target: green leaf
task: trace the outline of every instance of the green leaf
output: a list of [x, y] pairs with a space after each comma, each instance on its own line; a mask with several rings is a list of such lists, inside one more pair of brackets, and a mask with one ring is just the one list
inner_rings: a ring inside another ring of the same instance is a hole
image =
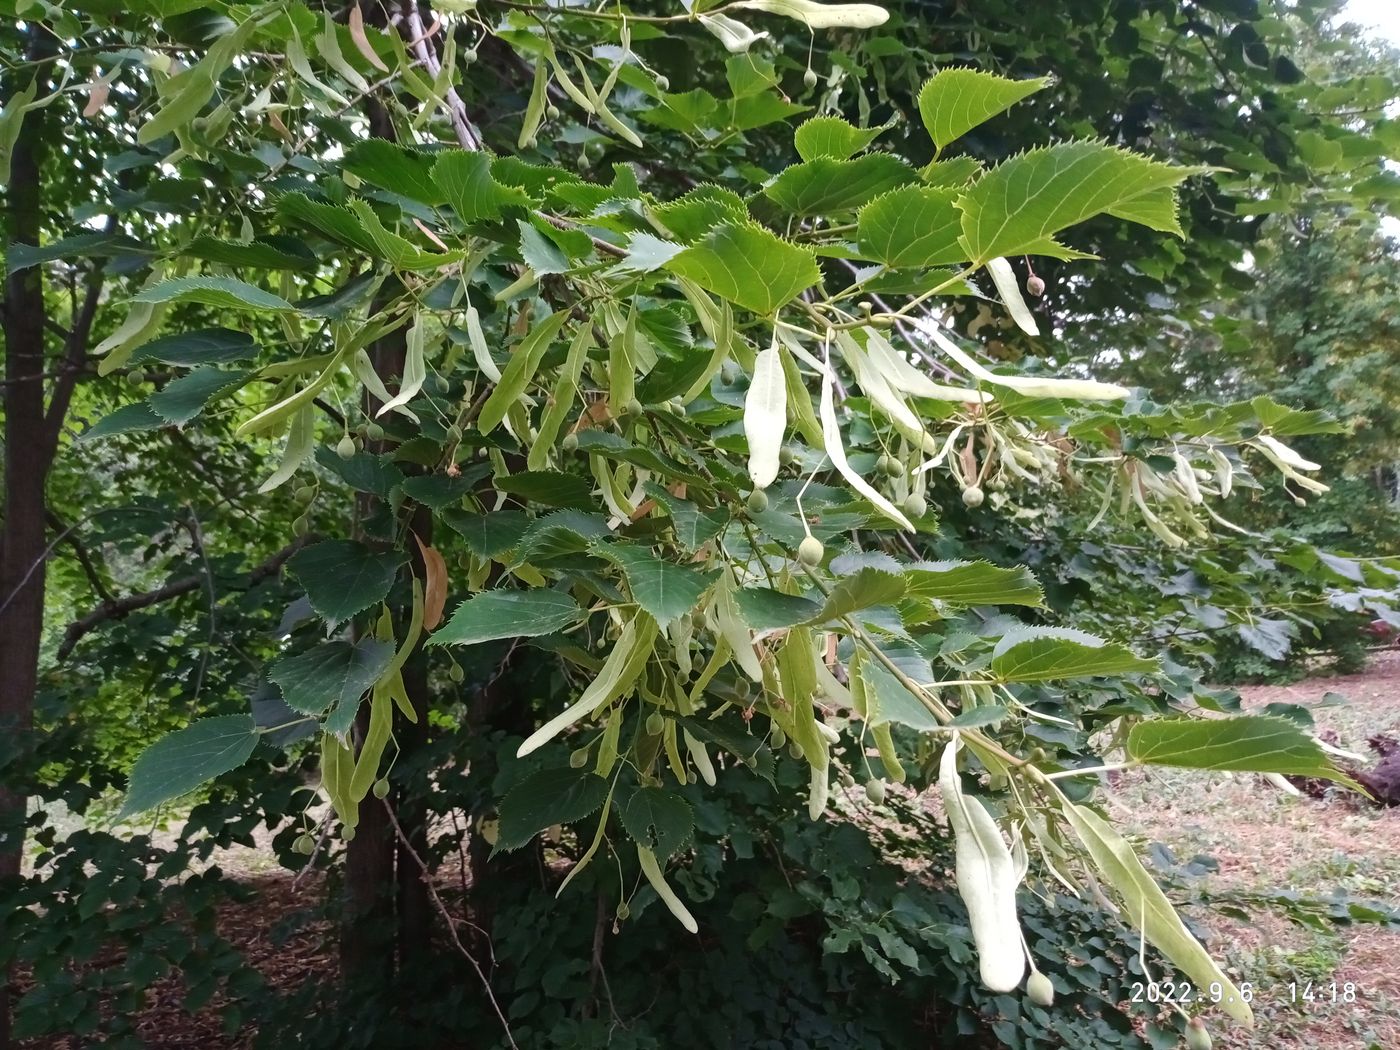
[[154, 360], [167, 364], [186, 367], [227, 363], [250, 358], [256, 355], [258, 346], [249, 334], [225, 328], [207, 328], [163, 336], [138, 347], [132, 357], [132, 363]]
[[118, 816], [122, 818], [146, 811], [191, 791], [206, 781], [241, 765], [250, 756], [259, 739], [251, 715], [229, 715], [202, 719], [164, 737], [145, 750], [136, 761], [130, 774], [128, 791]]
[[300, 241], [291, 237], [257, 240], [246, 243], [218, 239], [210, 237], [198, 237], [182, 252], [185, 256], [227, 266], [272, 270], [288, 270], [300, 272], [312, 272], [319, 266], [319, 259]]
[[454, 150], [441, 153], [432, 168], [432, 178], [461, 221], [466, 222], [500, 218], [502, 208], [510, 205], [527, 206], [530, 202], [529, 197], [518, 188], [501, 185], [491, 174], [491, 158], [484, 153]]
[[400, 483], [406, 496], [434, 510], [440, 510], [458, 503], [462, 497], [470, 493], [490, 469], [489, 464], [479, 464], [453, 476], [437, 474], [408, 477]]
[[769, 316], [820, 279], [813, 252], [789, 243], [758, 225], [725, 224], [714, 229], [699, 243], [666, 262], [667, 269], [709, 291], [758, 314]]
[[343, 641], [323, 642], [304, 652], [280, 657], [268, 669], [268, 678], [278, 686], [287, 705], [295, 711], [306, 715], [321, 716], [333, 703], [353, 713], [358, 702], [389, 666], [395, 651], [393, 643], [366, 638], [354, 644]]
[[676, 539], [687, 551], [694, 552], [722, 531], [727, 521], [727, 516], [722, 508], [703, 511], [694, 503], [673, 494], [653, 482], [647, 482], [646, 493], [661, 505], [670, 517]]
[[[1174, 166], [1098, 142], [1072, 142], [1028, 151], [1003, 163], [974, 183], [961, 200], [963, 239], [971, 259], [980, 262], [999, 256], [1040, 254], [1072, 259], [1076, 254], [1055, 242], [1054, 235], [1063, 229], [1117, 208], [1135, 221], [1145, 221], [1153, 212], [1152, 208], [1134, 216], [1131, 204], [1146, 195], [1157, 194], [1206, 169]], [[1173, 210], [1171, 225], [1153, 227], [1180, 234]]]
[[968, 131], [1007, 109], [1015, 103], [1050, 84], [1049, 78], [1013, 80], [986, 72], [965, 68], [952, 67], [941, 70], [926, 82], [920, 92], [918, 102], [921, 118], [939, 152]]
[[535, 520], [522, 537], [515, 550], [512, 564], [516, 565], [528, 563], [535, 564], [551, 559], [586, 552], [594, 540], [611, 535], [606, 519], [600, 515], [582, 513], [575, 510], [561, 510]]
[[191, 302], [218, 308], [264, 310], [292, 310], [292, 305], [281, 297], [243, 281], [229, 277], [192, 276], [167, 280], [138, 292], [130, 301], [152, 303], [175, 302]]
[[872, 725], [890, 722], [907, 726], [918, 731], [934, 731], [941, 725], [923, 703], [897, 678], [875, 659], [863, 656], [859, 663], [860, 675], [866, 690], [867, 704], [873, 699], [874, 712], [869, 719]]
[[373, 185], [431, 207], [446, 203], [449, 199], [434, 176], [435, 156], [421, 151], [404, 147], [382, 138], [366, 138], [360, 140], [345, 156], [342, 165], [344, 169]]
[[651, 849], [659, 859], [664, 859], [688, 843], [693, 831], [693, 815], [690, 805], [679, 795], [659, 787], [643, 787], [634, 792], [619, 814], [623, 826], [629, 836], [636, 842]]
[[699, 485], [705, 484], [704, 478], [664, 453], [633, 444], [615, 433], [598, 429], [587, 429], [577, 433], [578, 450], [631, 464], [653, 472], [658, 475]]
[[513, 494], [528, 502], [547, 506], [591, 510], [595, 505], [590, 481], [576, 475], [553, 471], [526, 471], [504, 477], [497, 477], [493, 485], [498, 491]]
[[955, 716], [949, 725], [953, 727], [971, 729], [995, 724], [1000, 722], [1008, 716], [1008, 709], [1000, 705], [993, 704], [966, 709]]
[[880, 127], [869, 129], [857, 128], [841, 118], [833, 116], [820, 116], [809, 119], [797, 128], [794, 134], [794, 145], [802, 160], [809, 161], [819, 158], [846, 160], [867, 147], [886, 128]]
[[168, 424], [146, 402], [142, 401], [124, 406], [105, 416], [81, 435], [80, 440], [87, 441], [130, 433], [147, 431], [159, 429]]
[[609, 780], [590, 771], [565, 767], [538, 771], [529, 775], [508, 791], [499, 806], [499, 826], [495, 850], [508, 851], [524, 846], [541, 831], [556, 824], [564, 824], [579, 820], [597, 811], [608, 795]]
[[243, 386], [253, 372], [245, 370], [224, 370], [211, 366], [203, 366], [169, 383], [147, 400], [154, 412], [167, 422], [182, 426], [198, 415], [208, 402], [223, 394]]
[[344, 621], [386, 597], [395, 579], [401, 556], [393, 551], [378, 553], [357, 542], [341, 540], [326, 540], [304, 548], [289, 559], [286, 567], [301, 583], [314, 610], [323, 618], [332, 623]]
[[1066, 802], [1061, 808], [1102, 875], [1118, 892], [1124, 901], [1123, 918], [1129, 923], [1140, 928], [1147, 940], [1157, 947], [1167, 959], [1199, 988], [1208, 988], [1217, 983], [1222, 990], [1220, 1004], [1227, 1013], [1248, 1026], [1252, 1021], [1252, 1012], [1239, 991], [1185, 926], [1175, 909], [1125, 840], [1106, 821], [1087, 808]]
[[716, 227], [728, 224], [743, 224], [750, 221], [750, 215], [743, 199], [728, 189], [712, 185], [702, 185], [676, 199], [653, 207], [652, 213], [656, 220], [678, 240], [688, 244], [697, 241]]
[[857, 242], [863, 255], [893, 268], [905, 267], [922, 269], [964, 261], [968, 255], [961, 242], [961, 211], [954, 205], [962, 190], [954, 188], [935, 188], [913, 185], [892, 190], [862, 207], [858, 217]]
[[515, 547], [533, 520], [522, 511], [507, 510], [484, 514], [474, 514], [449, 509], [442, 514], [443, 520], [462, 537], [471, 551], [479, 557], [496, 558]]
[[647, 232], [634, 232], [627, 241], [627, 253], [619, 266], [625, 269], [645, 273], [650, 273], [660, 268], [677, 254], [684, 250], [683, 244], [663, 239]]
[[1333, 433], [1346, 433], [1348, 428], [1331, 414], [1320, 410], [1296, 410], [1280, 404], [1266, 396], [1257, 396], [1247, 403], [1257, 419], [1272, 435], [1280, 437]]
[[317, 447], [315, 457], [319, 465], [339, 478], [355, 490], [372, 493], [386, 500], [390, 499], [394, 488], [405, 484], [405, 478], [400, 468], [393, 462], [391, 454], [377, 455], [361, 450], [345, 460], [330, 446], [322, 445]]
[[767, 587], [746, 587], [735, 592], [735, 600], [741, 617], [748, 626], [756, 631], [779, 629], [813, 621], [822, 609], [817, 602], [801, 596], [787, 594]]
[[335, 240], [351, 246], [368, 254], [379, 257], [380, 253], [375, 243], [354, 213], [342, 206], [312, 200], [300, 192], [286, 193], [277, 200], [277, 211], [283, 218], [304, 224]]
[[1329, 779], [1354, 786], [1354, 782], [1335, 767], [1315, 738], [1302, 730], [1295, 722], [1285, 718], [1259, 715], [1224, 718], [1184, 718], [1158, 719], [1136, 724], [1129, 734], [1127, 749], [1129, 756], [1141, 763], [1199, 769], [1280, 773]]
[[904, 574], [908, 584], [908, 596], [934, 599], [960, 605], [983, 605], [1008, 604], [1038, 606], [1043, 603], [1043, 593], [1033, 574], [1026, 567], [1002, 568], [984, 561], [966, 562], [949, 561], [945, 562], [920, 562], [906, 566]]
[[1152, 672], [1158, 669], [1157, 661], [1140, 658], [1121, 645], [1106, 642], [1086, 633], [1064, 628], [1028, 628], [1005, 635], [995, 648], [990, 665], [991, 672], [1004, 682], [1028, 682], [1094, 676]]
[[906, 162], [888, 153], [876, 152], [852, 160], [816, 159], [788, 167], [765, 187], [764, 194], [785, 209], [801, 216], [820, 215], [859, 207], [884, 192], [914, 182], [918, 176]]
[[264, 740], [275, 747], [286, 748], [317, 733], [320, 729], [316, 722], [308, 719], [298, 719], [297, 714], [285, 703], [276, 687], [268, 682], [260, 682], [250, 698], [250, 710], [256, 726]]
[[516, 220], [520, 235], [520, 251], [523, 263], [537, 276], [567, 273], [573, 266], [567, 254], [550, 238], [529, 221]]
[[373, 243], [376, 254], [385, 259], [395, 269], [412, 271], [417, 270], [434, 270], [460, 260], [462, 252], [445, 252], [424, 250], [385, 226], [371, 206], [364, 200], [354, 199], [349, 202], [349, 207]]
[[907, 585], [904, 577], [874, 568], [866, 567], [840, 579], [832, 588], [819, 613], [807, 622], [815, 624], [832, 620], [858, 610], [875, 606], [892, 604], [905, 594]]
[[663, 628], [681, 616], [693, 610], [714, 579], [715, 573], [706, 573], [662, 559], [647, 549], [620, 543], [594, 542], [592, 550], [615, 563], [622, 569], [634, 601], [649, 613]]
[[555, 632], [581, 620], [584, 614], [575, 601], [565, 593], [540, 588], [527, 590], [495, 590], [478, 593], [461, 604], [447, 623], [434, 633], [428, 643], [432, 645], [468, 645], [504, 638], [533, 637]]
[[90, 258], [123, 255], [151, 255], [156, 254], [150, 247], [124, 235], [101, 232], [91, 232], [72, 235], [42, 246], [19, 243], [10, 244], [6, 252], [6, 262], [9, 275], [42, 263], [70, 257]]

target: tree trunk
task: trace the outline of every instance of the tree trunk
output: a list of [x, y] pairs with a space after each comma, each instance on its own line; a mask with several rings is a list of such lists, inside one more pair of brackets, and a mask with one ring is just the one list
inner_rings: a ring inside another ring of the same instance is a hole
[[[46, 434], [44, 375], [46, 371], [44, 337], [46, 317], [41, 267], [33, 267], [7, 276], [2, 320], [5, 342], [4, 428], [5, 450], [3, 522], [0, 526], [0, 739], [12, 740], [16, 757], [28, 751], [33, 725], [33, 708], [43, 623], [46, 543], [45, 486], [53, 455]], [[42, 198], [40, 176], [47, 130], [46, 109], [28, 113], [12, 152], [6, 230], [10, 241], [38, 244]], [[22, 860], [27, 797], [13, 775], [0, 779], [0, 885], [19, 877]], [[0, 974], [0, 1048], [10, 1047], [11, 999], [7, 975]], [[47, 35], [41, 26], [32, 31], [31, 57], [43, 57]], [[41, 74], [40, 92], [46, 90], [48, 80]], [[4, 93], [12, 96], [15, 83]]]

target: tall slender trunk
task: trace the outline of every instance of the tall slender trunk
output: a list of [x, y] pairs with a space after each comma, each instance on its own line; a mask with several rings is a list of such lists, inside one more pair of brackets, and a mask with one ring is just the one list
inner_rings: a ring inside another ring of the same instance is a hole
[[[426, 809], [405, 792], [394, 792], [383, 802], [369, 794], [360, 806], [360, 825], [347, 850], [345, 919], [340, 942], [341, 972], [349, 989], [367, 985], [386, 987], [395, 976], [395, 955], [407, 975], [421, 962], [430, 945], [431, 915], [428, 893], [417, 862], [407, 848], [398, 842], [385, 802], [394, 809], [401, 828], [419, 857], [427, 857]], [[413, 725], [396, 712], [395, 736], [401, 760], [410, 760], [417, 747], [425, 742], [428, 702], [426, 670], [422, 658], [415, 655], [404, 669], [404, 684], [419, 721]], [[377, 373], [386, 378], [402, 375], [406, 353], [405, 335], [401, 330], [375, 343], [370, 352]], [[371, 136], [392, 140], [396, 137], [386, 110], [371, 100], [367, 105]], [[431, 543], [432, 519], [426, 508], [418, 508], [411, 526], [424, 543]], [[368, 710], [361, 710], [356, 731], [361, 739], [367, 724]], [[362, 499], [361, 518], [373, 509], [375, 498], [367, 496]], [[406, 624], [407, 615], [396, 618]]]
[[[18, 753], [26, 751], [33, 726], [33, 708], [43, 624], [46, 543], [45, 506], [46, 478], [53, 459], [45, 403], [45, 304], [41, 267], [32, 267], [7, 276], [2, 322], [5, 342], [4, 430], [5, 445], [3, 521], [0, 525], [0, 737], [19, 742]], [[7, 190], [6, 240], [38, 244], [42, 201], [40, 173], [44, 157], [48, 110], [28, 113], [12, 152], [10, 181]], [[0, 775], [0, 885], [20, 876], [27, 800], [23, 787], [9, 775]], [[7, 975], [0, 974], [0, 1049], [10, 1046], [11, 999]], [[37, 38], [30, 48], [31, 53], [47, 46]], [[7, 95], [18, 85], [6, 84]]]

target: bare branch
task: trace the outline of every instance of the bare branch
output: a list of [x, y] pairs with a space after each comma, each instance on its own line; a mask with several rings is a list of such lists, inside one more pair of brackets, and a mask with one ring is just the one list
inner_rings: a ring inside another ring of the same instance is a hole
[[495, 996], [488, 979], [480, 964], [462, 942], [457, 931], [458, 920], [451, 915], [434, 886], [429, 869], [403, 830], [389, 801], [385, 798], [383, 805], [397, 837], [404, 849], [412, 858], [420, 869], [420, 875], [438, 912], [446, 924], [453, 943], [461, 955], [468, 960], [480, 980], [488, 998], [503, 1027], [506, 1039], [510, 1047], [518, 1050], [518, 1045], [514, 1040], [510, 1025]]
[[97, 595], [104, 604], [116, 600], [106, 584], [86, 548], [73, 532], [75, 527], [67, 525], [50, 509], [46, 514], [51, 526], [60, 532], [59, 538], [69, 544], [73, 549], [76, 558]]
[[[109, 620], [121, 618], [132, 612], [171, 600], [197, 590], [205, 581], [205, 573], [175, 580], [159, 588], [130, 595], [104, 603], [85, 616], [69, 625], [65, 632], [56, 656], [58, 662], [64, 661], [82, 637], [101, 624]], [[248, 573], [247, 587], [251, 588], [264, 579], [277, 573], [286, 561], [309, 541], [309, 537], [303, 535]]]
[[[418, 0], [404, 0], [404, 14], [410, 35], [409, 46], [430, 75], [435, 78], [440, 74], [441, 66], [435, 43], [431, 39], [440, 24], [435, 18], [432, 31], [425, 28], [420, 11]], [[448, 85], [444, 94], [451, 121], [459, 143], [464, 149], [472, 151], [481, 150], [483, 143], [480, 133], [471, 122], [467, 114], [465, 105], [453, 85]]]

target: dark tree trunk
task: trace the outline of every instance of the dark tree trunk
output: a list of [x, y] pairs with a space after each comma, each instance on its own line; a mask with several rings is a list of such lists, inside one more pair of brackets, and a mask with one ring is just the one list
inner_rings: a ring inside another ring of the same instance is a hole
[[[395, 976], [395, 954], [407, 971], [420, 960], [430, 941], [431, 913], [421, 870], [408, 849], [398, 842], [385, 802], [393, 808], [400, 827], [420, 857], [426, 857], [425, 809], [397, 791], [382, 801], [370, 794], [360, 805], [360, 826], [347, 851], [345, 920], [341, 932], [341, 967], [347, 987], [388, 986]], [[400, 749], [400, 760], [412, 767], [414, 750], [426, 740], [427, 694], [426, 670], [421, 657], [413, 657], [404, 669], [405, 688], [419, 718], [416, 726], [395, 713], [395, 737]], [[405, 335], [401, 330], [375, 343], [370, 354], [377, 373], [386, 379], [402, 375], [406, 351]], [[368, 100], [367, 111], [372, 136], [392, 140], [396, 137], [388, 114], [376, 101]], [[425, 543], [431, 542], [431, 516], [420, 508], [411, 526]], [[365, 496], [360, 505], [362, 520], [375, 510], [375, 499]], [[367, 706], [357, 718], [357, 736], [362, 738], [367, 725]], [[366, 393], [366, 410], [377, 407]], [[402, 615], [395, 618], [403, 626], [409, 617]]]
[[[429, 696], [426, 658], [421, 649], [407, 661], [403, 674], [405, 688], [418, 720], [412, 724], [397, 715], [396, 737], [403, 758], [410, 760], [411, 778], [408, 789], [394, 793], [397, 816], [408, 844], [398, 843], [397, 851], [398, 954], [402, 979], [411, 982], [422, 975], [431, 953], [432, 909], [420, 859], [428, 864], [427, 812], [422, 797], [429, 789], [423, 769], [411, 760], [427, 744]], [[410, 526], [424, 544], [432, 544], [433, 520], [427, 508], [419, 507]], [[423, 569], [422, 558], [415, 553], [414, 566], [420, 574]]]
[[[21, 756], [30, 743], [43, 619], [46, 538], [45, 485], [52, 458], [45, 407], [45, 308], [41, 267], [31, 267], [6, 278], [3, 317], [5, 347], [4, 424], [5, 449], [3, 522], [0, 526], [0, 738], [14, 742]], [[7, 241], [38, 244], [42, 200], [40, 176], [47, 125], [47, 109], [28, 114], [12, 152], [6, 223]], [[0, 885], [18, 877], [21, 868], [27, 801], [23, 788], [10, 776], [0, 777]], [[7, 975], [0, 974], [0, 1048], [10, 1047], [10, 994]], [[31, 54], [47, 48], [42, 27], [35, 30]], [[11, 95], [17, 84], [7, 83], [5, 95]], [[46, 79], [41, 77], [40, 92], [46, 90]]]

